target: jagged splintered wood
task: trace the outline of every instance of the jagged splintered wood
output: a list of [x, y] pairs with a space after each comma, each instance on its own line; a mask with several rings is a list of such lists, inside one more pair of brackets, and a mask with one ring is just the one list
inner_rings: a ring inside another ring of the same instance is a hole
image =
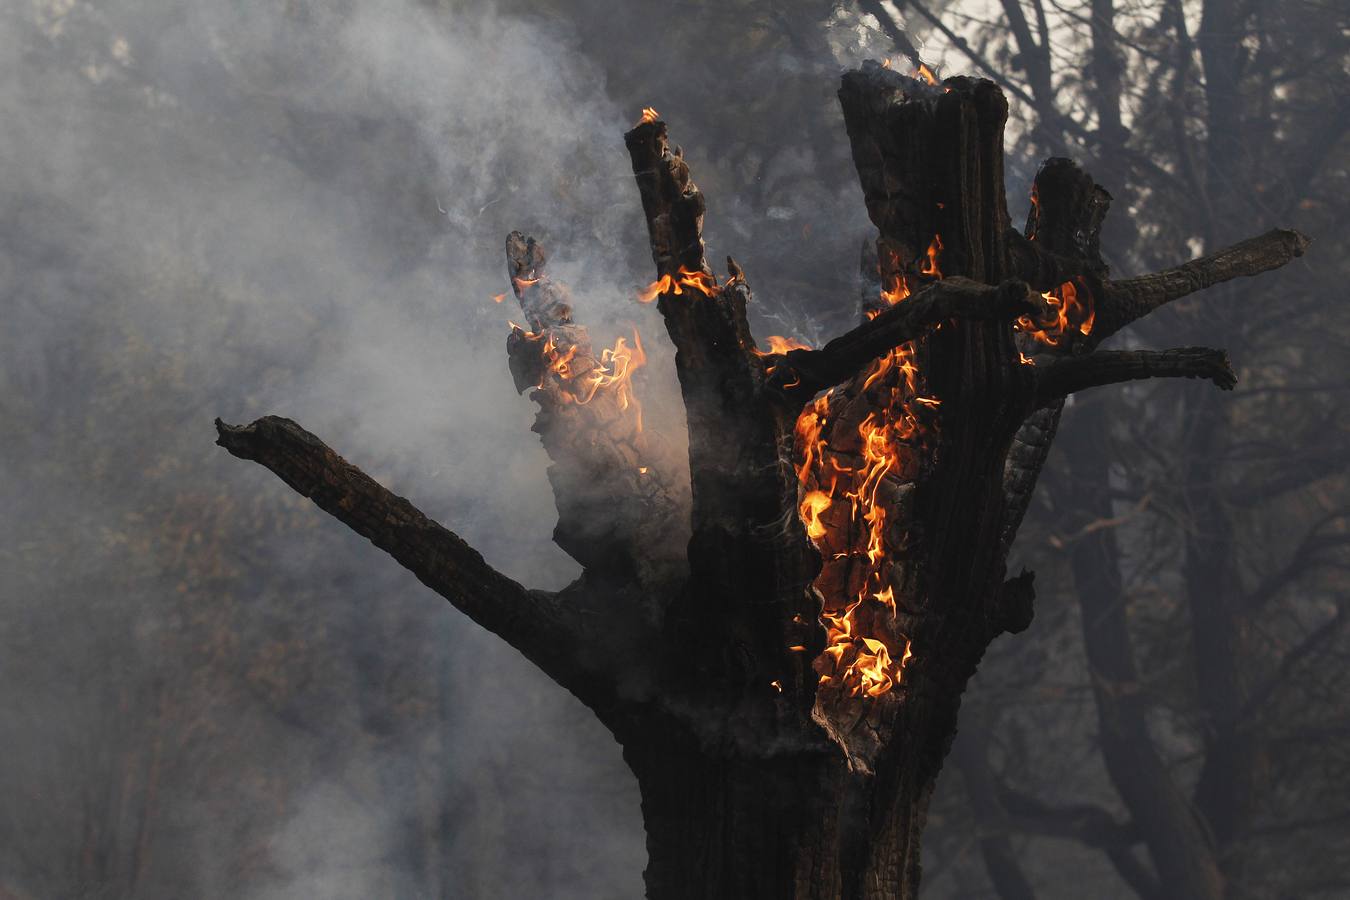
[[[701, 234], [705, 202], [663, 121], [648, 115], [625, 136], [641, 198], [687, 418], [690, 492], [679, 489], [680, 465], [638, 429], [623, 396], [600, 386], [619, 381], [620, 362], [592, 349], [566, 288], [548, 279], [543, 248], [519, 233], [507, 239], [508, 274], [528, 324], [507, 339], [511, 373], [541, 406], [535, 426], [552, 461], [550, 476], [560, 516], [555, 540], [586, 567], [579, 580], [560, 593], [530, 591], [496, 572], [463, 541], [369, 478], [293, 422], [269, 416], [242, 428], [218, 422], [219, 443], [236, 456], [258, 462], [397, 560], [470, 617], [509, 642], [590, 707], [615, 734], [640, 785], [648, 837], [647, 891], [651, 898], [913, 898], [919, 887], [919, 839], [930, 794], [955, 730], [961, 694], [991, 640], [1032, 621], [1032, 574], [1004, 580], [1007, 554], [1058, 423], [1061, 398], [1084, 388], [1155, 376], [1201, 377], [1230, 388], [1236, 379], [1221, 351], [1095, 352], [1100, 341], [1161, 305], [1221, 281], [1278, 268], [1305, 251], [1305, 236], [1277, 230], [1163, 273], [1112, 282], [1097, 245], [1111, 196], [1068, 160], [1047, 161], [1035, 181], [1035, 202], [1024, 230], [1009, 227], [1002, 171], [1006, 99], [991, 82], [958, 77], [933, 86], [870, 63], [844, 76], [839, 95], [867, 208], [878, 232], [870, 281], [889, 293], [864, 305], [870, 320], [818, 350], [759, 351], [747, 323], [748, 281], [734, 261], [720, 287], [705, 259]], [[794, 430], [830, 386], [820, 438], [834, 463], [865, 457], [858, 434], [903, 377], [926, 394], [908, 413], [921, 438], [871, 490], [886, 526], [878, 557], [859, 559], [847, 515], [811, 541], [800, 519], [802, 452]], [[853, 586], [859, 567], [894, 588], [894, 612], [867, 611], [878, 644], [905, 640], [913, 655], [873, 697], [822, 680], [831, 598]], [[1030, 339], [1058, 315], [1061, 322], [1041, 347]], [[902, 344], [909, 369], [882, 365]]]

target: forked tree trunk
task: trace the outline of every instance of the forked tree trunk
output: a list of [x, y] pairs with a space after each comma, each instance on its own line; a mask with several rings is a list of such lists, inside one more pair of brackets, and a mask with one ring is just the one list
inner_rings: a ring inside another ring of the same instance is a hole
[[1154, 375], [1203, 377], [1230, 388], [1234, 377], [1219, 351], [1092, 352], [1098, 342], [1157, 306], [1221, 280], [1275, 268], [1304, 251], [1305, 237], [1279, 230], [1161, 274], [1109, 282], [1095, 240], [1110, 197], [1066, 160], [1046, 165], [1025, 234], [1009, 228], [1002, 173], [1005, 100], [990, 82], [954, 77], [937, 86], [870, 63], [845, 76], [840, 95], [868, 210], [878, 233], [863, 324], [819, 349], [757, 348], [744, 315], [750, 287], [735, 262], [721, 284], [705, 262], [701, 234], [704, 202], [664, 124], [649, 111], [627, 137], [659, 279], [652, 289], [673, 344], [689, 430], [690, 499], [678, 483], [682, 468], [640, 429], [630, 377], [642, 356], [634, 344], [596, 353], [573, 316], [570, 292], [548, 276], [543, 248], [522, 234], [507, 239], [508, 272], [530, 329], [514, 329], [507, 346], [518, 389], [533, 389], [560, 517], [555, 539], [586, 568], [579, 581], [556, 595], [527, 590], [492, 570], [470, 547], [354, 468], [293, 422], [269, 417], [242, 428], [218, 423], [221, 444], [237, 456], [258, 461], [391, 555], [481, 624], [503, 637], [591, 707], [616, 736], [639, 783], [648, 838], [647, 890], [652, 900], [887, 900], [917, 896], [921, 834], [931, 792], [955, 732], [961, 694], [990, 641], [1031, 622], [1031, 575], [1004, 579], [1007, 553], [1068, 392]]

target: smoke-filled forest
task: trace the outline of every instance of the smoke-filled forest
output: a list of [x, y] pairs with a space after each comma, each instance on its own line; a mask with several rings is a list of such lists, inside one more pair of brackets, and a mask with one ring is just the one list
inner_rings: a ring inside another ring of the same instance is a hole
[[1111, 338], [1116, 350], [1198, 344], [1226, 348], [1238, 383], [1229, 393], [1198, 380], [1141, 381], [1071, 396], [1007, 564], [1036, 570], [1034, 622], [993, 642], [961, 699], [959, 727], [926, 813], [923, 898], [1330, 898], [1350, 895], [1350, 314], [1345, 303], [1350, 205], [1350, 26], [1344, 6], [1318, 0], [837, 0], [217, 2], [14, 0], [0, 6], [0, 454], [0, 900], [151, 898], [636, 898], [648, 856], [638, 785], [614, 737], [573, 694], [272, 475], [217, 448], [213, 422], [289, 416], [476, 548], [493, 568], [531, 588], [562, 590], [582, 568], [552, 540], [557, 513], [532, 401], [517, 393], [505, 350], [515, 300], [501, 246], [513, 229], [538, 237], [598, 347], [638, 332], [647, 360], [632, 382], [649, 432], [677, 458], [686, 452], [675, 356], [656, 306], [637, 299], [653, 277], [644, 210], [623, 138], [647, 107], [661, 112], [705, 196], [708, 257], [734, 256], [755, 290], [746, 312], [752, 331], [816, 348], [855, 325], [868, 287], [859, 250], [874, 237], [838, 97], [841, 73], [870, 61], [992, 80], [1009, 100], [1004, 181], [1014, 226], [1032, 211], [1031, 182], [1047, 157], [1072, 157], [1112, 196], [1099, 250], [1114, 279], [1164, 270], [1274, 228], [1298, 229], [1312, 243], [1285, 267], [1177, 300]]

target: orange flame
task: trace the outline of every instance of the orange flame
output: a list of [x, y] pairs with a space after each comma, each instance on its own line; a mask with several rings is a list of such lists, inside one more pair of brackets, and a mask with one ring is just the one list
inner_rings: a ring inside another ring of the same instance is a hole
[[640, 125], [652, 123], [659, 119], [659, 114], [654, 108], [648, 107], [642, 108], [641, 116], [635, 127]]
[[685, 288], [697, 291], [708, 297], [716, 296], [721, 290], [714, 276], [702, 271], [689, 269], [681, 265], [675, 277], [665, 274], [637, 294], [639, 302], [650, 303], [663, 294], [681, 295]]
[[887, 304], [893, 306], [910, 296], [910, 289], [905, 278], [902, 274], [895, 276], [893, 285], [889, 291], [883, 288], [880, 292], [880, 296]]
[[[580, 346], [573, 344], [564, 349], [560, 348], [553, 334], [527, 332], [515, 323], [510, 323], [513, 330], [532, 342], [544, 339], [543, 353], [546, 366], [545, 377], [552, 374], [559, 389], [557, 395], [565, 402], [587, 405], [600, 396], [611, 396], [621, 411], [633, 408], [636, 418], [636, 430], [642, 431], [641, 407], [632, 389], [632, 378], [635, 372], [646, 364], [647, 359], [637, 329], [633, 330], [633, 342], [630, 346], [624, 337], [619, 337], [612, 348], [603, 349], [593, 368], [579, 377], [572, 367]], [[648, 467], [639, 467], [639, 474], [647, 474]], [[545, 382], [540, 382], [539, 388], [545, 388]]]
[[1037, 342], [1056, 348], [1075, 331], [1084, 336], [1090, 335], [1095, 321], [1095, 311], [1091, 293], [1084, 284], [1081, 291], [1074, 281], [1067, 281], [1051, 291], [1042, 293], [1048, 312], [1048, 317], [1038, 320], [1026, 315], [1018, 318], [1015, 326], [1018, 331], [1031, 335]]
[[809, 345], [797, 339], [778, 335], [771, 335], [766, 338], [769, 350], [751, 349], [754, 354], [761, 357], [778, 354], [779, 355], [785, 354], [792, 350], [802, 349], [807, 350], [812, 349]]
[[825, 525], [821, 522], [819, 517], [832, 503], [830, 496], [821, 490], [807, 492], [803, 498], [799, 507], [799, 512], [803, 521], [806, 525], [808, 537], [814, 540], [824, 537], [826, 533]]
[[506, 296], [504, 292], [493, 295], [492, 299], [494, 302], [499, 304], [503, 302]]
[[[923, 406], [922, 421], [932, 423], [941, 400], [922, 394], [921, 375], [916, 360], [919, 341], [894, 348], [871, 364], [863, 376], [861, 391], [876, 398], [877, 407], [855, 428], [860, 450], [845, 455], [832, 451], [827, 437], [835, 423], [834, 392], [823, 393], [799, 415], [795, 429], [797, 472], [802, 491], [798, 511], [808, 536], [826, 556], [826, 566], [862, 566], [861, 581], [853, 569], [841, 580], [848, 588], [821, 588], [825, 599], [819, 622], [826, 628], [825, 648], [813, 663], [821, 686], [855, 697], [878, 698], [900, 684], [913, 651], [908, 638], [893, 630], [897, 607], [896, 588], [890, 582], [887, 561], [889, 542], [904, 539], [886, 519], [897, 486], [913, 480], [932, 426], [923, 426], [916, 411]], [[880, 296], [890, 306], [911, 295], [906, 275], [893, 274]], [[935, 235], [922, 268], [923, 274], [940, 279], [941, 239]]]
[[920, 271], [921, 274], [939, 279], [943, 277], [939, 264], [940, 253], [944, 249], [940, 236], [936, 233], [926, 253], [927, 258]]
[[916, 71], [916, 75], [920, 76], [928, 85], [935, 86], [938, 84], [938, 80], [930, 68], [926, 64], [920, 63]]

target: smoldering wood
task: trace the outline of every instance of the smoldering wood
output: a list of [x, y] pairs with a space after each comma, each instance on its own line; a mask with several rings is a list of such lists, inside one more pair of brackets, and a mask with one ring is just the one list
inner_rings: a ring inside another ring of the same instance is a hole
[[[587, 330], [574, 321], [572, 291], [549, 275], [545, 248], [532, 237], [514, 231], [507, 237], [505, 251], [509, 283], [531, 330], [512, 329], [507, 340], [508, 361], [518, 392], [529, 391], [540, 408], [534, 426], [552, 462], [548, 474], [559, 516], [553, 540], [594, 576], [632, 581], [659, 591], [669, 582], [682, 562], [680, 525], [687, 517], [682, 496], [673, 478], [682, 468], [642, 429], [640, 416], [630, 415], [616, 396], [598, 390], [575, 392], [604, 363], [591, 344]], [[550, 378], [549, 352], [567, 360], [568, 378]]]
[[[671, 341], [688, 425], [691, 506], [643, 492], [633, 476], [632, 422], [567, 400], [549, 379], [545, 340], [574, 347], [578, 367], [596, 364], [567, 289], [548, 278], [543, 248], [520, 233], [507, 239], [508, 274], [530, 328], [507, 338], [511, 375], [542, 404], [535, 427], [562, 478], [552, 478], [560, 517], [555, 539], [586, 567], [581, 579], [557, 595], [529, 591], [494, 571], [464, 542], [370, 479], [293, 422], [269, 417], [242, 428], [220, 424], [220, 443], [237, 456], [258, 462], [413, 571], [422, 581], [517, 648], [590, 706], [617, 737], [640, 786], [648, 835], [647, 891], [653, 900], [908, 899], [918, 895], [920, 838], [929, 797], [955, 732], [961, 695], [991, 640], [1029, 626], [1033, 612], [1032, 573], [1006, 578], [1006, 556], [1058, 422], [1058, 396], [1136, 376], [1199, 375], [1231, 387], [1231, 372], [1219, 351], [1094, 352], [1104, 336], [1184, 292], [1287, 262], [1306, 247], [1306, 238], [1286, 231], [1154, 276], [1111, 282], [1096, 245], [1110, 196], [1068, 160], [1048, 162], [1037, 179], [1037, 204], [1022, 236], [1010, 230], [1002, 173], [1006, 100], [994, 83], [960, 76], [933, 86], [871, 63], [844, 76], [839, 98], [869, 215], [876, 227], [876, 283], [936, 284], [817, 351], [759, 355], [746, 317], [748, 274], [729, 260], [729, 277], [720, 284], [703, 256], [702, 225], [707, 205], [664, 121], [644, 121], [626, 135], [657, 275], [669, 288], [656, 301]], [[877, 397], [863, 375], [870, 361], [901, 342], [911, 347], [927, 395], [925, 443], [907, 471], [877, 490], [887, 527], [886, 578], [897, 587], [896, 615], [878, 626], [908, 637], [914, 652], [898, 684], [876, 698], [823, 689], [812, 664], [825, 646], [820, 588], [831, 577], [798, 517], [799, 481], [794, 461], [794, 428], [812, 387], [833, 384], [840, 412], [828, 436], [832, 452], [845, 453]], [[1033, 294], [1079, 278], [1095, 307], [1098, 327], [1048, 348], [1033, 348], [1012, 324]], [[619, 517], [588, 503], [586, 481], [632, 510]], [[794, 394], [780, 376], [794, 368], [805, 386]], [[656, 525], [680, 518], [671, 538]], [[702, 287], [672, 290], [682, 276]]]

